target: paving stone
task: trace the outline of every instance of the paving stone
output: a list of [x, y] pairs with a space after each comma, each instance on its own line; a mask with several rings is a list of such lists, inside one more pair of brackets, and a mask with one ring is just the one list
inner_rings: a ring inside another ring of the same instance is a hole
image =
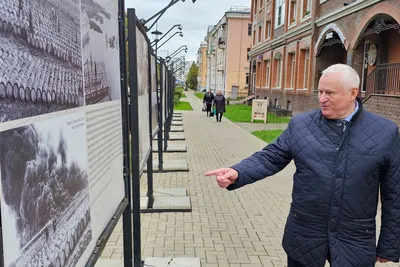
[[[165, 160], [186, 160], [190, 168], [189, 172], [154, 173], [153, 181], [155, 190], [171, 188], [184, 188], [191, 203], [192, 212], [154, 213], [141, 213], [142, 251], [144, 256], [161, 257], [173, 256], [198, 258], [202, 267], [229, 267], [260, 266], [267, 267], [286, 266], [286, 255], [281, 244], [284, 226], [290, 206], [293, 175], [296, 168], [292, 162], [283, 170], [274, 176], [234, 191], [229, 191], [219, 188], [214, 177], [204, 177], [206, 171], [234, 164], [264, 147], [265, 143], [249, 133], [250, 125], [246, 125], [246, 130], [224, 118], [218, 123], [213, 117], [209, 118], [201, 111], [202, 101], [198, 99], [189, 91], [186, 95], [194, 111], [182, 112], [186, 140], [187, 152], [171, 152], [162, 154]], [[117, 244], [123, 228], [114, 231], [101, 258], [122, 257], [122, 246]], [[147, 181], [145, 173], [141, 180], [141, 192], [147, 192]], [[376, 264], [377, 267], [393, 267], [397, 264]], [[377, 229], [380, 230], [380, 212], [377, 216]], [[153, 160], [158, 160], [158, 154], [153, 152]], [[169, 141], [168, 144], [176, 144], [180, 142]]]

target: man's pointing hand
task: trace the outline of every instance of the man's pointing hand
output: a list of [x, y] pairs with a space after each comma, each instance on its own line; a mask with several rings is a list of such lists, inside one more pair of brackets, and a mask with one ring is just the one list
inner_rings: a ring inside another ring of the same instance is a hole
[[235, 170], [231, 168], [220, 168], [222, 169], [218, 169], [211, 171], [208, 172], [204, 175], [209, 176], [216, 176], [216, 180], [218, 184], [221, 188], [225, 188], [232, 184], [237, 180], [238, 176], [238, 172]]

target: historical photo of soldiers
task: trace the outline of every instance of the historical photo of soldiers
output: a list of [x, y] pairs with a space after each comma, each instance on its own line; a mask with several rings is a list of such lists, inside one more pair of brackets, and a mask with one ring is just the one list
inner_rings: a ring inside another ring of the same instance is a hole
[[4, 255], [5, 267], [71, 267], [75, 266], [92, 239], [91, 220], [89, 202], [89, 191], [87, 153], [81, 149], [86, 147], [86, 127], [84, 114], [74, 114], [15, 128], [0, 133], [0, 152], [1, 186], [2, 190], [1, 203]]
[[1, 0], [0, 5], [1, 14], [0, 22], [0, 122], [38, 115], [76, 107], [84, 105], [80, 20], [79, 0]]
[[97, 1], [89, 0], [81, 0], [81, 6], [82, 30], [83, 56], [84, 82], [86, 105], [116, 100], [120, 99], [119, 41], [118, 26], [118, 2], [111, 0], [101, 0]]

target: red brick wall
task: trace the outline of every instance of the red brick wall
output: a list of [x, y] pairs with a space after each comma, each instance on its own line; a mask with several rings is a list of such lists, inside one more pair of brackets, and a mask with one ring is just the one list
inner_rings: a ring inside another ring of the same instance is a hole
[[400, 96], [387, 96], [377, 95], [373, 95], [367, 99], [364, 103], [364, 106], [368, 111], [376, 113], [388, 118], [396, 123], [400, 126], [400, 121], [399, 112], [398, 110], [400, 106]]
[[278, 93], [272, 92], [269, 90], [256, 90], [255, 96], [258, 96], [259, 99], [263, 99], [266, 97], [270, 98], [271, 103], [274, 103], [274, 99], [278, 99], [279, 103], [283, 108], [287, 108], [287, 101], [291, 101], [292, 105], [292, 111], [294, 115], [300, 113], [308, 111], [315, 108], [319, 108], [318, 101], [318, 93], [312, 93], [309, 95], [295, 95]]

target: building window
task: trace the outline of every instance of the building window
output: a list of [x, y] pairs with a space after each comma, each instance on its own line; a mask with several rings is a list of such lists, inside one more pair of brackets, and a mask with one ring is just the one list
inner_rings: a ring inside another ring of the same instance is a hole
[[299, 62], [300, 62], [298, 70], [298, 82], [297, 84], [299, 89], [308, 89], [309, 77], [310, 57], [310, 52], [309, 48], [305, 48], [307, 49], [301, 49], [300, 51], [300, 55]]
[[274, 64], [275, 80], [275, 88], [281, 88], [282, 78], [282, 57], [281, 53], [278, 52], [275, 56], [274, 60]]
[[304, 84], [303, 88], [306, 89], [308, 88], [309, 74], [309, 50], [307, 50], [309, 49], [305, 50], [304, 68]]
[[252, 24], [248, 24], [248, 36], [251, 36], [252, 30]]
[[271, 35], [271, 21], [267, 21], [265, 27], [265, 37], [266, 39], [270, 39]]
[[256, 31], [254, 31], [253, 34], [253, 45], [256, 45]]
[[[276, 1], [275, 4], [275, 28], [277, 28], [282, 25], [284, 24], [285, 14], [285, 0], [274, 0]], [[305, 1], [307, 0], [303, 0]]]
[[262, 28], [263, 27], [259, 26], [258, 31], [258, 42], [259, 44], [262, 40], [261, 38], [262, 36]]
[[296, 62], [295, 57], [295, 53], [289, 53], [288, 56], [286, 71], [286, 88], [294, 89], [295, 85], [295, 64]]
[[270, 86], [270, 60], [267, 60], [266, 63], [266, 87], [269, 88]]
[[249, 73], [246, 73], [246, 87], [248, 87], [249, 83]]
[[291, 101], [287, 101], [287, 109], [288, 111], [292, 111], [292, 105]]
[[311, 11], [312, 0], [302, 0], [302, 9], [303, 17], [305, 17], [309, 15]]
[[295, 24], [297, 19], [297, 0], [290, 0], [289, 17], [289, 21], [288, 21], [289, 23], [287, 24], [292, 25], [290, 24]]
[[250, 60], [249, 51], [250, 53], [250, 48], [247, 48], [247, 60]]

